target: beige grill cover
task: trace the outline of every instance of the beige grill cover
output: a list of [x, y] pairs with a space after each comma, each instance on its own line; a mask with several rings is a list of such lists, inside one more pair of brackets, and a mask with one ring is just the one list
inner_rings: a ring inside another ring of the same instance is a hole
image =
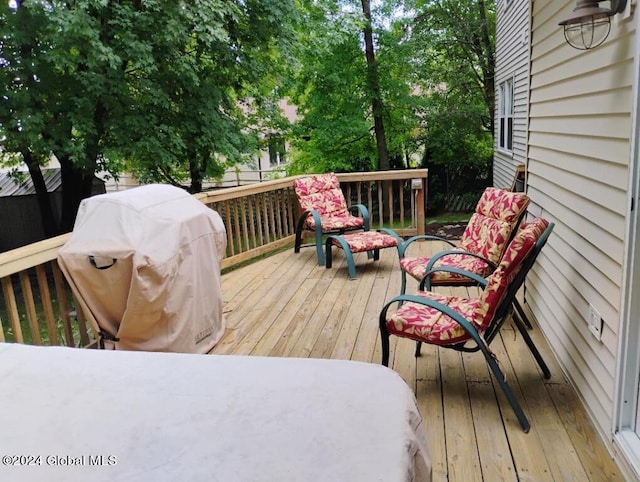
[[118, 339], [115, 343], [105, 343], [106, 347], [127, 350], [162, 351], [193, 353], [206, 353], [218, 342], [224, 330], [221, 287], [221, 261], [226, 251], [226, 231], [220, 216], [180, 188], [166, 185], [148, 185], [120, 192], [101, 195], [86, 199], [81, 203], [72, 235], [59, 252], [58, 262], [83, 310], [95, 329]]

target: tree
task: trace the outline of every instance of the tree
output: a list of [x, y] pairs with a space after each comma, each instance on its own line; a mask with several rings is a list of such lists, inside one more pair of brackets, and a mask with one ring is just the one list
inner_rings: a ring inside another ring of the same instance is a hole
[[372, 12], [370, 2], [337, 1], [305, 2], [306, 14], [297, 53], [300, 66], [292, 94], [293, 99], [303, 117], [296, 127], [293, 143], [296, 152], [291, 172], [334, 171], [355, 171], [405, 166], [407, 150], [413, 149], [408, 141], [416, 127], [415, 107], [418, 99], [412, 95], [411, 76], [403, 72], [410, 53], [397, 42], [405, 35], [401, 29], [389, 29], [385, 24], [391, 18], [392, 2], [376, 3], [377, 8]]
[[[0, 136], [7, 151], [20, 153], [37, 179], [38, 166], [54, 153], [61, 165], [63, 188], [63, 215], [58, 231], [70, 231], [80, 200], [89, 195], [94, 174], [103, 170], [115, 175], [127, 164], [144, 178], [181, 183], [191, 176], [191, 190], [199, 190], [203, 178], [222, 171], [225, 165], [240, 158], [243, 150], [256, 145], [246, 141], [246, 115], [238, 104], [247, 97], [258, 106], [268, 97], [277, 96], [277, 75], [283, 71], [279, 56], [287, 46], [292, 31], [282, 19], [296, 19], [294, 0], [275, 2], [264, 0], [202, 0], [198, 2], [180, 2], [161, 0], [104, 2], [100, 0], [50, 1], [23, 1], [18, 11], [0, 10], [2, 48], [0, 78], [7, 91], [0, 101]], [[261, 80], [260, 88], [255, 88], [256, 78]], [[266, 112], [260, 106], [255, 112]]]
[[379, 80], [379, 76], [375, 56], [375, 50], [373, 38], [373, 30], [371, 18], [371, 4], [369, 0], [361, 0], [364, 19], [363, 36], [364, 34], [365, 51], [367, 66], [367, 84], [372, 106], [372, 114], [374, 121], [374, 127], [378, 156], [378, 168], [381, 170], [388, 170], [390, 166], [384, 126], [383, 113], [383, 103]]
[[425, 122], [424, 141], [427, 148], [424, 163], [430, 170], [430, 199], [436, 208], [444, 207], [445, 200], [455, 194], [472, 193], [491, 183], [491, 168], [493, 151], [495, 46], [495, 3], [482, 0], [428, 0], [420, 9], [412, 26], [410, 39], [416, 58], [415, 66], [424, 82], [421, 87], [427, 95], [425, 109], [422, 115]]

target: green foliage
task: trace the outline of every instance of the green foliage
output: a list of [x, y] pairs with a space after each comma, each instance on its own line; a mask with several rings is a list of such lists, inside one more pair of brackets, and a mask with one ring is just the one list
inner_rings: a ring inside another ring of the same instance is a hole
[[[492, 158], [494, 5], [475, 0], [455, 1], [376, 1], [373, 20], [385, 132], [392, 168], [427, 166], [432, 169], [430, 197], [446, 199], [449, 195], [489, 183]], [[300, 66], [293, 91], [293, 99], [304, 116], [294, 131], [294, 162], [290, 168], [292, 173], [375, 169], [376, 151], [370, 100], [366, 79], [367, 74], [362, 41], [363, 18], [358, 10], [360, 2], [345, 0], [329, 2], [306, 2], [306, 19], [298, 52]]]
[[372, 22], [378, 82], [373, 90], [364, 52], [363, 30], [367, 25], [361, 0], [203, 0], [196, 2], [157, 0], [108, 2], [103, 0], [31, 1], [23, 3], [16, 13], [3, 6], [0, 10], [0, 79], [7, 92], [0, 100], [0, 135], [4, 150], [37, 167], [54, 153], [66, 169], [63, 190], [83, 191], [94, 172], [104, 170], [114, 176], [125, 168], [143, 180], [173, 182], [198, 191], [203, 179], [219, 176], [228, 167], [248, 160], [270, 132], [287, 132], [289, 126], [278, 110], [277, 101], [289, 96], [300, 116], [291, 136], [290, 173], [370, 170], [379, 167], [371, 100], [379, 100], [392, 168], [425, 166], [430, 168], [430, 202], [490, 183], [493, 122], [493, 51], [495, 32], [495, 3], [481, 0], [385, 0], [373, 3]]
[[343, 171], [354, 170], [353, 166], [358, 164], [369, 170], [375, 157], [375, 144], [369, 130], [371, 126], [366, 117], [368, 100], [366, 96], [364, 83], [365, 59], [360, 47], [359, 36], [360, 27], [355, 16], [340, 15], [336, 5], [308, 2], [305, 20], [300, 26], [298, 46], [296, 52], [299, 62], [297, 77], [290, 94], [293, 103], [297, 106], [301, 119], [294, 128], [292, 141], [293, 157], [289, 170], [292, 174], [310, 172]]
[[0, 9], [1, 81], [7, 92], [0, 100], [0, 138], [6, 151], [20, 153], [24, 161], [36, 165], [47, 161], [53, 152], [63, 166], [63, 193], [78, 192], [74, 207], [86, 194], [87, 181], [100, 169], [115, 175], [125, 166], [143, 179], [181, 183], [191, 178], [191, 189], [197, 191], [204, 177], [220, 175], [226, 166], [244, 159], [257, 146], [258, 132], [269, 123], [255, 120], [273, 113], [281, 79], [286, 77], [297, 12], [294, 0], [237, 0], [201, 0], [197, 2], [177, 2], [170, 0], [121, 1], [79, 0], [72, 2], [35, 0], [23, 3], [15, 13], [7, 8], [6, 1]]
[[494, 111], [494, 87], [495, 3], [481, 0], [427, 0], [422, 2], [410, 38], [417, 60], [415, 65], [421, 79], [424, 92], [428, 93], [423, 117], [425, 121], [424, 142], [426, 147], [423, 166], [429, 168], [430, 209], [443, 209], [450, 198], [470, 192], [474, 195], [492, 182], [493, 133]]
[[[367, 64], [363, 48], [363, 28], [365, 24], [360, 2], [352, 1], [306, 2], [306, 23], [302, 24], [298, 53], [300, 65], [291, 96], [305, 118], [297, 124], [293, 137], [294, 161], [289, 168], [291, 173], [370, 170], [377, 168], [377, 153], [371, 102], [375, 93], [370, 91], [370, 85], [367, 80]], [[412, 54], [400, 41], [404, 33], [401, 28], [389, 27], [388, 21], [395, 2], [376, 2], [377, 9], [373, 13], [379, 86], [384, 108], [382, 114], [389, 153], [394, 167], [405, 167], [407, 156], [419, 149], [413, 141], [420, 122], [416, 115], [420, 99], [413, 95], [412, 78], [406, 67]]]

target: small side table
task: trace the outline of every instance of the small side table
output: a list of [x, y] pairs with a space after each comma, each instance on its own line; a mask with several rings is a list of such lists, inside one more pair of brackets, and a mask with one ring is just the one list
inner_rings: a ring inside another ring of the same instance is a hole
[[332, 247], [335, 246], [342, 249], [345, 253], [350, 278], [355, 280], [356, 274], [353, 253], [368, 251], [369, 258], [373, 258], [374, 261], [379, 259], [379, 250], [384, 248], [397, 247], [403, 243], [402, 238], [391, 229], [383, 228], [376, 231], [367, 231], [350, 234], [336, 235], [331, 235], [326, 238], [325, 247], [326, 254], [325, 258], [326, 268], [332, 268]]

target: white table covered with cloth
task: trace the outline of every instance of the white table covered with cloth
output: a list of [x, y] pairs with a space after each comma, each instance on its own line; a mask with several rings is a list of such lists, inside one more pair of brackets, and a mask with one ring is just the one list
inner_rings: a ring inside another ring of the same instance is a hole
[[349, 482], [430, 480], [432, 471], [419, 414], [412, 391], [394, 371], [379, 365], [348, 361], [90, 350], [58, 347], [39, 347], [0, 343], [0, 456], [0, 481], [117, 481], [306, 481]]

